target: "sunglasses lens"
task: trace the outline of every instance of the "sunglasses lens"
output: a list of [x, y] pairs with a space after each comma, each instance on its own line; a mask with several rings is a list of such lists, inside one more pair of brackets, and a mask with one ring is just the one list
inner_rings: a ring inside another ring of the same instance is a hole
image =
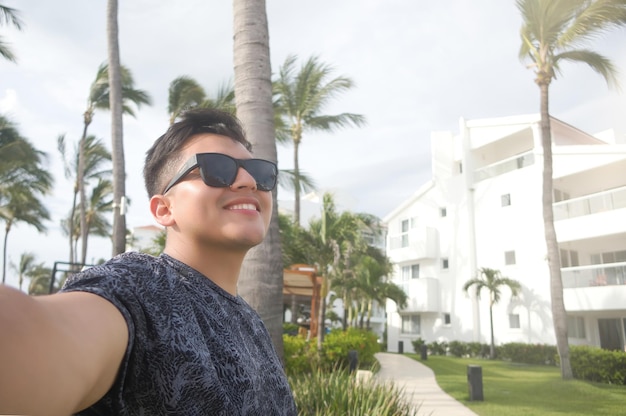
[[272, 163], [268, 161], [259, 159], [251, 159], [242, 161], [242, 166], [248, 171], [255, 180], [257, 184], [257, 189], [264, 191], [270, 191], [276, 186], [277, 173], [276, 166]]
[[234, 183], [238, 172], [239, 164], [255, 179], [258, 189], [264, 191], [270, 191], [276, 186], [277, 171], [276, 166], [271, 162], [259, 159], [255, 159], [241, 160], [238, 164], [237, 160], [222, 154], [203, 154], [198, 158], [198, 162], [201, 169], [201, 175], [206, 185], [214, 187], [228, 187]]

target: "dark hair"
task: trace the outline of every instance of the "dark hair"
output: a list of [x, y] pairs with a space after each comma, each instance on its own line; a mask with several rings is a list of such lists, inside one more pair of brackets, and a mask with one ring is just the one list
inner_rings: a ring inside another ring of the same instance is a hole
[[164, 134], [156, 140], [152, 147], [147, 152], [143, 172], [146, 189], [149, 197], [161, 192], [167, 183], [176, 173], [181, 157], [181, 149], [190, 139], [199, 134], [210, 133], [225, 136], [244, 145], [247, 150], [251, 151], [252, 146], [246, 138], [242, 125], [236, 117], [229, 113], [221, 110], [202, 108], [194, 108], [183, 113], [178, 121], [172, 124]]

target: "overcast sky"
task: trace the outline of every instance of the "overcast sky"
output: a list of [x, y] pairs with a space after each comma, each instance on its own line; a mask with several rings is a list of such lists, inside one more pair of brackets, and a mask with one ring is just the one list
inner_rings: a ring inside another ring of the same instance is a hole
[[[431, 2], [399, 0], [267, 0], [272, 68], [275, 73], [288, 55], [295, 54], [303, 61], [313, 55], [335, 68], [334, 76], [349, 76], [357, 85], [326, 109], [327, 114], [350, 112], [365, 115], [368, 125], [329, 134], [305, 135], [300, 153], [301, 168], [316, 181], [321, 191], [334, 191], [340, 208], [384, 217], [430, 179], [430, 133], [442, 130], [458, 131], [459, 120], [538, 113], [539, 95], [532, 73], [518, 60], [520, 17], [513, 0], [454, 0]], [[20, 224], [8, 236], [9, 261], [17, 264], [21, 253], [31, 252], [51, 266], [54, 261], [67, 261], [68, 251], [58, 225], [71, 206], [71, 181], [64, 178], [55, 138], [64, 133], [71, 144], [79, 141], [88, 91], [99, 65], [106, 60], [106, 1], [56, 0], [0, 0], [0, 4], [18, 9], [25, 25], [21, 32], [6, 26], [0, 27], [0, 35], [18, 57], [17, 64], [0, 59], [0, 113], [17, 123], [20, 133], [49, 155], [50, 169], [56, 180], [54, 192], [46, 201], [52, 215], [46, 236]], [[119, 17], [121, 61], [134, 75], [136, 87], [149, 92], [154, 106], [141, 108], [135, 119], [125, 116], [124, 123], [128, 197], [133, 201], [127, 216], [128, 227], [154, 224], [149, 212], [141, 172], [145, 151], [168, 126], [167, 93], [170, 81], [183, 74], [193, 77], [213, 96], [220, 85], [233, 79], [232, 2], [225, 0], [137, 0], [120, 2]], [[551, 115], [592, 134], [613, 127], [622, 137], [626, 132], [626, 94], [609, 90], [602, 78], [586, 67], [564, 65], [563, 74], [551, 87]], [[626, 44], [623, 30], [596, 42], [593, 47], [611, 58], [626, 74]], [[110, 113], [98, 111], [89, 132], [110, 144]], [[89, 260], [110, 256], [110, 243], [90, 238]], [[292, 147], [278, 147], [280, 169], [292, 168]], [[290, 195], [279, 189], [279, 200], [288, 200]], [[626, 90], [626, 77], [621, 75], [621, 83]]]

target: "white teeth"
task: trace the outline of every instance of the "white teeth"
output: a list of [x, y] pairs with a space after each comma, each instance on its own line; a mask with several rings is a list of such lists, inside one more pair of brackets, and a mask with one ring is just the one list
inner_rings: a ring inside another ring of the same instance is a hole
[[256, 212], [256, 206], [253, 204], [236, 204], [238, 205], [233, 205], [228, 208], [231, 210], [255, 210]]

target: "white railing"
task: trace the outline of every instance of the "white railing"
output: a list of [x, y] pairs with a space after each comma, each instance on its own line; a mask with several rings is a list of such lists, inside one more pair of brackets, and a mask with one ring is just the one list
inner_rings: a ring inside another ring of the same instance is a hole
[[568, 268], [563, 268], [561, 272], [563, 285], [563, 288], [577, 288], [586, 287], [605, 286], [622, 285], [626, 284], [626, 262], [615, 263], [587, 266], [572, 267]]
[[485, 167], [477, 170], [474, 173], [474, 180], [477, 182], [504, 174], [505, 173], [533, 165], [535, 161], [534, 153], [530, 152], [513, 157]]
[[558, 202], [553, 205], [554, 209], [554, 221], [582, 216], [594, 214], [615, 209], [626, 208], [626, 187], [623, 187], [614, 189], [567, 200]]

